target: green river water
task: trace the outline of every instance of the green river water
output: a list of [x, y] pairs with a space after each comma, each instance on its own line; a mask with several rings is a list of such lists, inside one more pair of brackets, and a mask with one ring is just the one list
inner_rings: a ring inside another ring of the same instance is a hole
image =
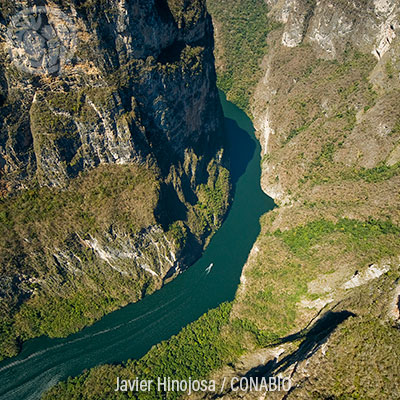
[[[94, 325], [66, 338], [54, 339], [43, 337], [31, 340], [24, 344], [22, 351], [18, 356], [0, 363], [0, 400], [38, 400], [44, 391], [58, 382], [100, 364], [118, 362], [141, 357], [154, 345], [178, 333], [182, 328], [222, 302], [233, 300], [244, 264], [260, 230], [259, 219], [262, 214], [274, 207], [273, 201], [262, 192], [260, 186], [260, 146], [253, 134], [254, 130], [251, 122], [245, 114], [221, 95], [221, 99], [225, 116], [225, 127], [229, 142], [232, 160], [231, 172], [235, 186], [234, 201], [226, 221], [213, 238], [200, 259], [185, 272], [160, 290], [138, 302], [107, 315]], [[205, 270], [212, 262], [213, 266], [208, 275]]]

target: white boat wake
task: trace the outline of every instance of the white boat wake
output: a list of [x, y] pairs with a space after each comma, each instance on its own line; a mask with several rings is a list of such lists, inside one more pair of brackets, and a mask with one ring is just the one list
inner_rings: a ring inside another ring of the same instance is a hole
[[207, 275], [210, 273], [212, 268], [213, 268], [214, 264], [212, 262], [205, 270]]

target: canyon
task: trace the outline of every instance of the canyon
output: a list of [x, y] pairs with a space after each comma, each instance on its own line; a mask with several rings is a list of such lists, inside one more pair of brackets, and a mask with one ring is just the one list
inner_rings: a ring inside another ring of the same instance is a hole
[[[44, 395], [44, 400], [69, 399], [126, 398], [113, 392], [116, 377], [150, 379], [168, 373], [180, 379], [207, 378], [215, 380], [219, 388], [225, 378], [290, 376], [292, 384], [290, 392], [262, 393], [226, 390], [216, 396], [226, 399], [337, 399], [348, 398], [399, 399], [400, 362], [399, 295], [400, 267], [400, 151], [400, 115], [399, 4], [394, 0], [345, 0], [341, 1], [289, 0], [210, 0], [206, 2], [175, 0], [135, 3], [137, 7], [110, 0], [97, 9], [75, 4], [82, 37], [92, 44], [103, 39], [89, 36], [89, 32], [100, 33], [94, 21], [99, 19], [116, 40], [111, 49], [100, 45], [81, 58], [91, 60], [112, 90], [111, 100], [101, 92], [82, 91], [69, 109], [58, 109], [61, 100], [31, 95], [33, 86], [22, 90], [18, 76], [15, 90], [28, 106], [45, 103], [52, 105], [31, 110], [32, 141], [12, 136], [10, 130], [3, 130], [4, 143], [19, 143], [17, 149], [2, 144], [1, 163], [19, 157], [16, 163], [9, 162], [2, 175], [4, 197], [20, 194], [32, 179], [37, 179], [39, 199], [45, 190], [67, 191], [71, 181], [75, 191], [93, 190], [85, 179], [92, 174], [101, 174], [92, 185], [107, 178], [115, 185], [116, 173], [102, 168], [134, 164], [120, 190], [133, 174], [145, 179], [131, 184], [129, 192], [150, 208], [126, 219], [137, 221], [137, 226], [110, 231], [109, 220], [100, 220], [103, 230], [82, 229], [75, 246], [85, 246], [107, 274], [107, 285], [121, 286], [125, 275], [146, 276], [154, 283], [139, 281], [140, 295], [126, 297], [96, 315], [138, 299], [157, 288], [182, 265], [190, 264], [209, 240], [210, 235], [219, 227], [229, 206], [230, 187], [227, 154], [220, 128], [222, 116], [215, 84], [252, 119], [261, 148], [261, 187], [279, 206], [260, 217], [261, 230], [244, 265], [234, 300], [220, 305], [182, 329], [180, 333], [152, 347], [145, 356], [119, 364], [101, 365], [59, 384]], [[12, 309], [37, 301], [44, 289], [40, 276], [26, 272], [15, 279], [11, 274], [7, 288]], [[59, 166], [58, 158], [53, 159], [42, 151], [50, 147], [58, 157], [65, 157], [65, 150], [53, 131], [54, 125], [44, 126], [40, 110], [57, 110], [57, 116], [74, 121], [72, 140], [74, 152]], [[64, 269], [76, 275], [82, 253], [71, 253], [70, 241], [67, 249], [51, 250]], [[217, 394], [211, 393], [169, 393], [170, 398], [212, 399]], [[229, 105], [224, 104], [225, 114], [243, 128], [253, 130], [239, 112], [229, 113]], [[17, 313], [15, 327], [24, 327], [22, 338], [39, 335], [25, 327], [30, 319]], [[155, 33], [128, 21], [140, 11]], [[134, 398], [165, 398], [166, 393], [134, 393]], [[70, 2], [58, 2], [68, 15], [75, 16]], [[218, 273], [218, 263], [206, 257], [204, 266], [215, 264], [210, 274]], [[82, 144], [94, 141], [98, 150], [92, 153]], [[117, 141], [102, 143], [103, 138], [117, 133]], [[144, 252], [139, 243], [147, 242], [154, 252]], [[132, 259], [138, 260], [133, 273], [126, 261]], [[58, 273], [50, 281], [63, 288]], [[128, 112], [129, 123], [121, 125], [120, 117]], [[7, 337], [16, 338], [8, 333], [13, 319], [3, 329]], [[94, 154], [107, 154], [101, 163]], [[9, 221], [10, 209], [5, 209], [4, 219]], [[215, 77], [213, 51], [213, 33], [215, 40]], [[139, 141], [128, 138], [135, 131]], [[182, 218], [179, 203], [186, 207]], [[88, 166], [81, 176], [80, 165]]]

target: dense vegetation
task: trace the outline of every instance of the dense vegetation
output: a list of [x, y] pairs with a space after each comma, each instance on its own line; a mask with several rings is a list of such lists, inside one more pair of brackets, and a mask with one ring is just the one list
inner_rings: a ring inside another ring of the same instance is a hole
[[249, 103], [255, 87], [262, 75], [260, 64], [267, 49], [267, 34], [276, 26], [267, 16], [268, 9], [264, 0], [207, 0], [208, 9], [213, 18], [216, 32], [216, 41], [218, 85], [226, 94], [227, 98], [250, 115]]
[[201, 237], [210, 234], [221, 226], [223, 218], [227, 211], [229, 206], [231, 187], [229, 171], [222, 167], [218, 167], [216, 163], [212, 162], [208, 168], [209, 177], [207, 183], [199, 185], [197, 192], [198, 194], [198, 201], [193, 210], [189, 212], [188, 219], [188, 223], [193, 233]]
[[[326, 220], [319, 220], [311, 222], [306, 225], [295, 228], [288, 231], [276, 231], [275, 235], [283, 240], [289, 246], [292, 251], [301, 255], [310, 251], [310, 248], [318, 244], [324, 236], [337, 233], [346, 235], [346, 245], [350, 251], [356, 248], [360, 251], [367, 248], [374, 248], [378, 239], [383, 235], [393, 235], [393, 237], [400, 235], [400, 228], [389, 221], [379, 221], [372, 218], [366, 221], [361, 221], [346, 219], [341, 219], [336, 223]], [[391, 255], [390, 242], [387, 247], [383, 244], [381, 249], [382, 255]]]
[[0, 215], [2, 236], [10, 238], [18, 235], [41, 241], [46, 245], [48, 240], [57, 245], [64, 241], [71, 232], [78, 231], [84, 234], [89, 233], [94, 234], [112, 225], [124, 230], [135, 233], [143, 227], [154, 223], [153, 210], [158, 199], [157, 195], [158, 185], [155, 171], [132, 165], [128, 166], [102, 166], [90, 172], [84, 174], [76, 180], [72, 181], [67, 191], [54, 188], [33, 188], [9, 198], [0, 199]]
[[[236, 301], [236, 313], [242, 321], [235, 323], [236, 328], [240, 327], [255, 334], [257, 344], [265, 344], [275, 339], [289, 334], [299, 323], [299, 305], [301, 301], [312, 301], [326, 296], [323, 284], [317, 292], [310, 293], [308, 284], [322, 274], [340, 273], [344, 282], [355, 271], [384, 258], [393, 257], [400, 251], [400, 244], [398, 240], [400, 233], [400, 227], [387, 220], [376, 220], [371, 218], [364, 221], [344, 218], [336, 221], [325, 219], [315, 220], [284, 231], [279, 229], [272, 232], [268, 230], [258, 239], [257, 245], [259, 252], [245, 271], [246, 283], [246, 291], [238, 293]], [[268, 225], [268, 217], [264, 217], [264, 230]]]
[[369, 183], [375, 183], [390, 179], [391, 178], [400, 175], [400, 163], [396, 163], [395, 165], [387, 165], [383, 163], [375, 167], [371, 168], [364, 168], [354, 169], [344, 174], [344, 179], [355, 180], [362, 179]]

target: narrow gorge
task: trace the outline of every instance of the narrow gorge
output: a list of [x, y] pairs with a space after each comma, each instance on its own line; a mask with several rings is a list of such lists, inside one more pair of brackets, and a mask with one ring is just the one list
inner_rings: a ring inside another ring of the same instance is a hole
[[[13, 66], [11, 59], [19, 54], [8, 41], [8, 21], [28, 2], [1, 2], [1, 102], [0, 165], [1, 275], [0, 280], [2, 357], [15, 356], [23, 340], [42, 335], [66, 336], [114, 311], [90, 327], [64, 339], [39, 338], [27, 342], [19, 356], [0, 363], [0, 399], [88, 400], [111, 399], [255, 399], [359, 399], [396, 400], [400, 398], [400, 47], [400, 3], [396, 0], [111, 0], [97, 1], [60, 0], [43, 4], [61, 9], [76, 26], [76, 53], [60, 74], [31, 75]], [[124, 380], [156, 380], [158, 376], [182, 380], [205, 379], [216, 382], [216, 389], [195, 392], [158, 390], [116, 391], [116, 382]], [[265, 392], [226, 385], [226, 381], [284, 377], [290, 380], [290, 389]], [[145, 297], [138, 303], [114, 310]], [[219, 99], [217, 87], [226, 94]]]

